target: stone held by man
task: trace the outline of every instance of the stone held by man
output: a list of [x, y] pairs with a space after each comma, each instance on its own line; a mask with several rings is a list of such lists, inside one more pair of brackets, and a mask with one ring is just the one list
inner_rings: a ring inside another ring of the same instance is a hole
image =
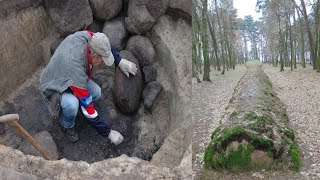
[[120, 52], [120, 56], [131, 61], [135, 64], [137, 65], [137, 72], [135, 76], [130, 75], [129, 77], [122, 73], [120, 69], [116, 68], [115, 76], [114, 91], [114, 97], [115, 103], [118, 108], [122, 113], [127, 114], [132, 114], [136, 113], [139, 108], [140, 104], [142, 89], [142, 77], [138, 61], [132, 53], [126, 50], [124, 50]]

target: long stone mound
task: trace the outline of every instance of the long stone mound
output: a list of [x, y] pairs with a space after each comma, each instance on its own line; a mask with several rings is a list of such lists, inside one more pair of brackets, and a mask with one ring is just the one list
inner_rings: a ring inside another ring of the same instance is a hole
[[294, 131], [290, 128], [289, 121], [284, 105], [280, 101], [272, 87], [271, 83], [261, 68], [261, 62], [253, 61], [246, 64], [248, 69], [246, 73], [239, 82], [230, 101], [230, 103], [226, 110], [228, 111], [228, 117], [227, 121], [212, 132], [211, 140], [205, 151], [204, 157], [205, 167], [218, 170], [227, 169], [231, 171], [242, 171], [263, 169], [272, 170], [290, 169], [298, 171], [300, 167], [300, 155], [295, 140]]

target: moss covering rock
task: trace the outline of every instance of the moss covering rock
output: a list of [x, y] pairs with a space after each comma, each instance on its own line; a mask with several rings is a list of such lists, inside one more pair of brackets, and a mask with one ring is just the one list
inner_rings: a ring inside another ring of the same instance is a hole
[[209, 169], [214, 169], [218, 170], [227, 169], [231, 171], [243, 171], [265, 169], [271, 169], [276, 170], [289, 168], [295, 171], [299, 171], [301, 164], [300, 155], [295, 140], [294, 131], [290, 128], [289, 121], [284, 105], [280, 101], [273, 89], [271, 83], [268, 78], [261, 69], [259, 62], [252, 62], [247, 64], [248, 70], [238, 84], [228, 107], [229, 113], [229, 120], [225, 123], [221, 125], [213, 131], [210, 142], [205, 151], [204, 157], [205, 167]]

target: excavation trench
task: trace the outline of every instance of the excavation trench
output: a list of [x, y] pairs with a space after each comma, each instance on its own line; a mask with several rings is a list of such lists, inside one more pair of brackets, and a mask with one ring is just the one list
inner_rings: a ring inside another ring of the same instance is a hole
[[300, 155], [295, 140], [294, 132], [290, 127], [289, 120], [284, 106], [280, 101], [272, 87], [271, 83], [261, 68], [261, 63], [254, 61], [247, 63], [247, 71], [238, 84], [230, 101], [229, 106], [225, 109], [228, 113], [228, 120], [217, 128], [212, 132], [211, 141], [207, 147], [204, 154], [205, 167], [216, 169], [228, 169], [232, 171], [243, 171], [257, 169], [268, 169], [276, 170], [289, 168], [297, 171], [300, 167]]
[[[100, 116], [108, 119], [108, 123], [112, 125], [112, 128], [120, 132], [124, 137], [123, 143], [117, 146], [113, 145], [109, 139], [101, 136], [90, 126], [79, 109], [75, 126], [80, 138], [78, 142], [74, 143], [70, 142], [65, 136], [58, 119], [51, 116], [46, 105], [43, 100], [40, 91], [36, 88], [38, 85], [37, 80], [39, 76], [40, 70], [29, 79], [30, 84], [25, 83], [17, 91], [10, 99], [5, 99], [2, 103], [1, 114], [19, 113], [20, 117], [19, 123], [33, 136], [40, 132], [45, 131], [49, 132], [57, 146], [58, 154], [58, 159], [64, 158], [77, 161], [82, 160], [90, 163], [119, 156], [122, 154], [138, 157], [145, 160], [150, 160], [152, 156], [159, 148], [163, 142], [165, 136], [157, 132], [148, 134], [153, 138], [145, 139], [145, 142], [140, 142], [138, 137], [141, 132], [141, 121], [148, 120], [152, 116], [158, 116], [157, 111], [152, 115], [145, 114], [142, 106], [136, 114], [128, 116], [120, 113], [112, 102], [112, 89], [107, 85], [100, 82], [104, 81], [111, 86], [113, 79], [112, 71], [110, 67], [110, 72], [101, 72], [94, 75], [100, 79], [93, 79], [103, 87], [102, 90], [103, 97], [95, 103], [95, 107]], [[7, 124], [0, 124], [0, 130], [1, 144], [16, 148], [27, 154], [39, 155], [34, 150], [16, 130], [12, 128]], [[167, 105], [167, 101], [162, 93], [156, 108], [159, 112], [168, 111], [161, 106]], [[169, 125], [169, 117], [162, 117], [163, 125], [157, 128], [168, 129]], [[54, 145], [49, 145], [45, 148], [50, 152], [54, 149]], [[43, 143], [41, 139], [46, 137], [42, 137], [39, 141]]]

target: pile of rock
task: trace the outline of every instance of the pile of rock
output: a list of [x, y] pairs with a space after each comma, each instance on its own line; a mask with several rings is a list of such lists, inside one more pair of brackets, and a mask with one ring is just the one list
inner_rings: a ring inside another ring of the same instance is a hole
[[[143, 91], [143, 98], [146, 111], [151, 112], [154, 104], [162, 89], [162, 85], [156, 81], [157, 75], [157, 69], [152, 66], [156, 58], [156, 51], [150, 39], [146, 36], [156, 23], [159, 18], [169, 9], [172, 14], [176, 8], [176, 17], [184, 13], [183, 18], [191, 19], [191, 2], [188, 1], [190, 6], [186, 9], [185, 3], [178, 1], [160, 0], [135, 0], [127, 1], [111, 0], [107, 1], [101, 0], [83, 0], [79, 1], [75, 0], [64, 1], [62, 0], [52, 1], [46, 0], [45, 5], [53, 22], [61, 37], [51, 44], [51, 54], [66, 36], [77, 31], [87, 29], [96, 32], [103, 32], [110, 38], [111, 45], [119, 51], [125, 50], [130, 52], [122, 52], [122, 54], [134, 54], [123, 56], [132, 61], [139, 60], [135, 62], [142, 71], [142, 77], [139, 70], [137, 76], [127, 80], [125, 76], [121, 73], [116, 73], [114, 93], [115, 98], [115, 102], [120, 111], [125, 114], [132, 114], [136, 113], [139, 107], [142, 88], [146, 87]], [[142, 80], [146, 84], [141, 84]]]

